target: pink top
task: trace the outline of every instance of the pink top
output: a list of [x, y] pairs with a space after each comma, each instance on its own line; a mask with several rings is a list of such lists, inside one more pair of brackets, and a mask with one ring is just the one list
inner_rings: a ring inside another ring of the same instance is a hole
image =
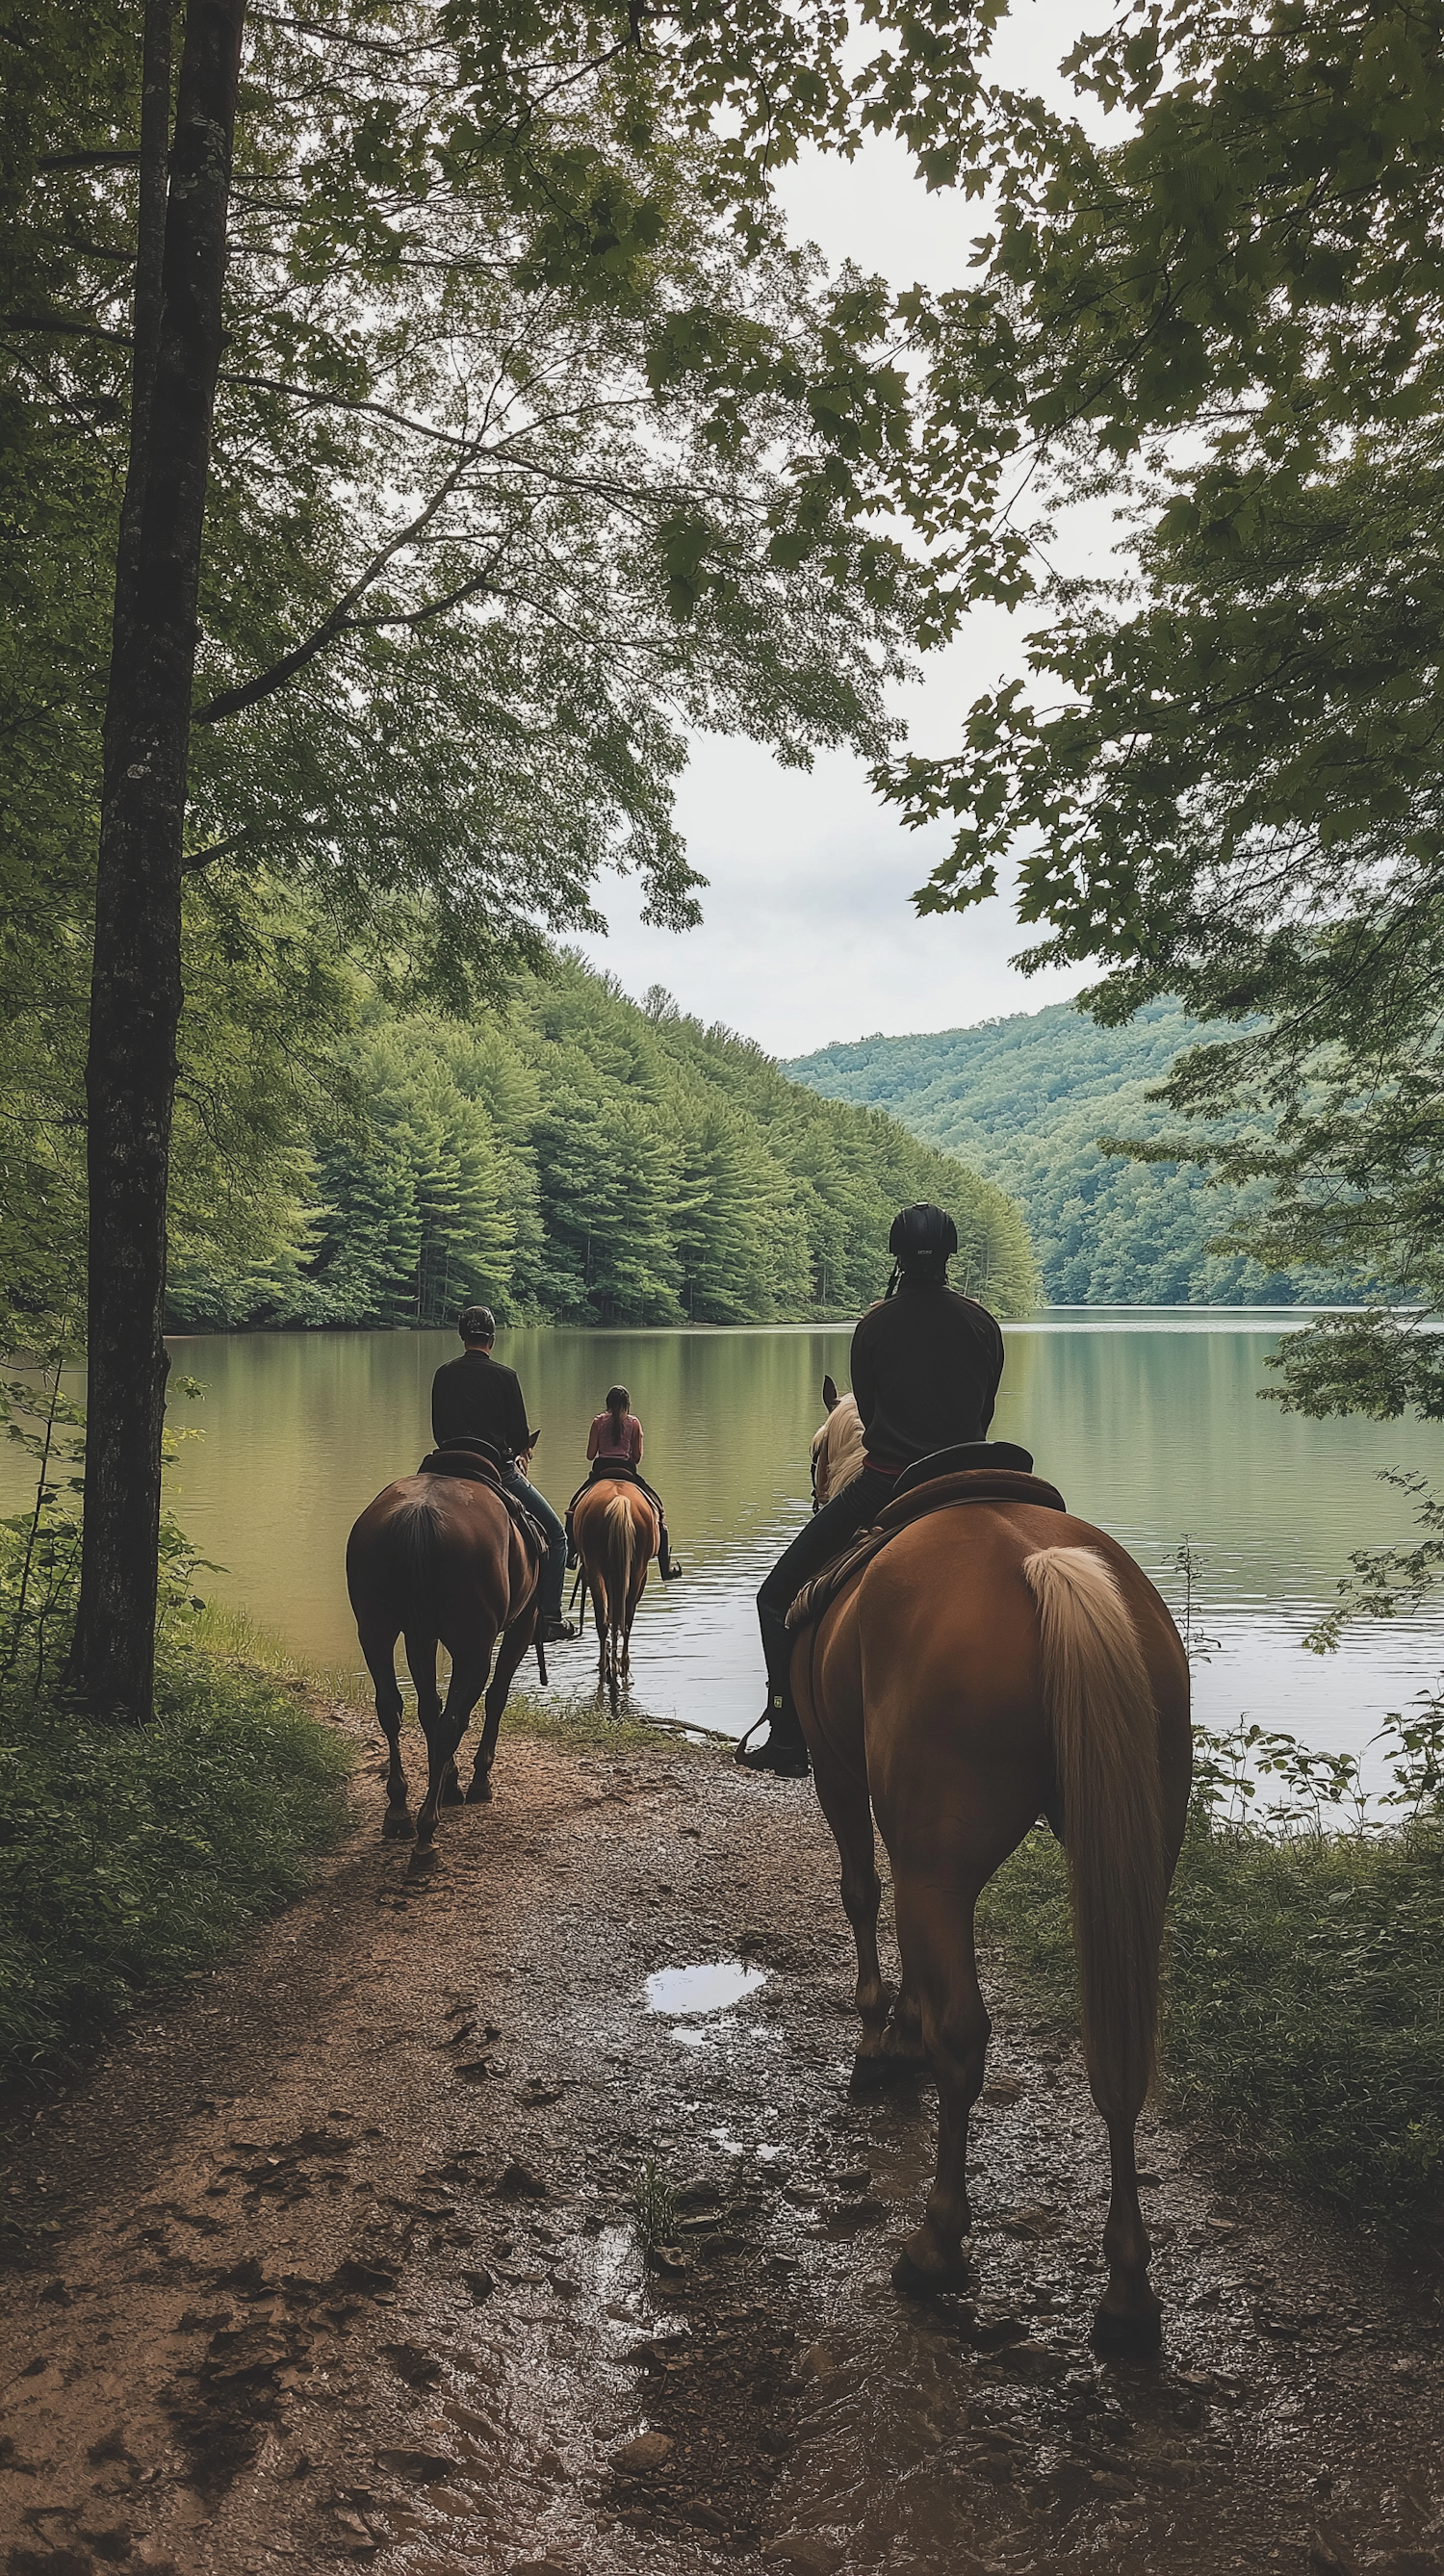
[[611, 1413], [604, 1411], [591, 1424], [586, 1452], [588, 1460], [616, 1458], [635, 1465], [640, 1461], [643, 1444], [642, 1425], [634, 1413], [623, 1415], [620, 1440], [613, 1434]]

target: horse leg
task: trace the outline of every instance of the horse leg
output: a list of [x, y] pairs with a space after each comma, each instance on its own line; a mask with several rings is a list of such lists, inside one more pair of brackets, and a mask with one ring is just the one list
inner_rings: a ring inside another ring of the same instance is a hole
[[894, 1871], [899, 1946], [919, 1999], [924, 2043], [940, 2096], [937, 2167], [922, 2226], [907, 2241], [892, 2274], [895, 2288], [922, 2294], [960, 2286], [967, 2276], [962, 2241], [972, 2233], [967, 2181], [968, 2117], [982, 2087], [985, 2053], [991, 2026], [977, 1977], [972, 1928], [977, 1888], [970, 1883]]
[[417, 1848], [411, 1865], [417, 1873], [433, 1864], [438, 1811], [449, 1785], [456, 1782], [454, 1755], [467, 1721], [453, 1726], [450, 1705], [456, 1689], [455, 1664], [446, 1710], [442, 1708], [436, 1677], [437, 1638], [407, 1637], [406, 1641], [407, 1658], [417, 1690], [418, 1712], [428, 1751], [428, 1788], [416, 1820]]
[[407, 1786], [399, 1748], [403, 1703], [395, 1671], [396, 1630], [370, 1626], [359, 1629], [362, 1651], [373, 1681], [378, 1720], [388, 1747], [387, 1810], [382, 1829], [384, 1839], [410, 1839], [415, 1831], [408, 1807]]
[[540, 1618], [539, 1606], [523, 1613], [503, 1633], [494, 1676], [486, 1692], [484, 1721], [467, 1802], [491, 1802], [491, 1775], [501, 1720], [515, 1675], [532, 1643]]
[[879, 2082], [890, 1997], [882, 1976], [877, 1941], [877, 1926], [881, 1895], [871, 1809], [866, 1784], [856, 1780], [832, 1759], [824, 1739], [817, 1737], [812, 1746], [816, 1791], [840, 1855], [842, 1902], [853, 1933], [857, 1956], [856, 2006], [864, 2029], [854, 2060], [853, 2083], [860, 2089]]
[[1162, 2341], [1161, 2304], [1147, 2277], [1151, 2248], [1139, 2201], [1135, 2139], [1136, 2109], [1132, 2116], [1107, 2118], [1111, 2171], [1110, 2205], [1103, 2236], [1103, 2251], [1109, 2266], [1109, 2282], [1095, 2315], [1091, 2340], [1102, 2353], [1142, 2355], [1157, 2351]]

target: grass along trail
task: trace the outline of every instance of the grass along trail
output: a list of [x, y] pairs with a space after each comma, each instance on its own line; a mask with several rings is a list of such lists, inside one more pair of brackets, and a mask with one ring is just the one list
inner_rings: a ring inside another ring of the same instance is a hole
[[[409, 1883], [406, 1850], [380, 1844], [380, 1782], [358, 1780], [356, 1832], [297, 1903], [172, 2005], [139, 2013], [82, 2084], [13, 2136], [3, 2187], [15, 2247], [0, 2319], [0, 2564], [9, 2576], [97, 2576], [113, 2565], [203, 2576], [364, 2565], [419, 2576], [543, 2570], [595, 2576], [768, 2564], [825, 2572], [1153, 2570], [1444, 2570], [1437, 2293], [1325, 2219], [1222, 2168], [1195, 2131], [1150, 2115], [1140, 2134], [1168, 2341], [1156, 2367], [1104, 2367], [1083, 2341], [1099, 2281], [1106, 2158], [1074, 2049], [990, 1974], [995, 2036], [976, 2126], [973, 2296], [902, 2304], [886, 2283], [892, 2245], [913, 2223], [932, 2155], [931, 2090], [860, 2103], [850, 2098], [852, 1949], [835, 1891], [836, 1857], [809, 1787], [744, 1778], [714, 1752], [633, 1737], [608, 1745], [503, 1731], [494, 1807], [446, 1815], [436, 1877]], [[729, 2006], [687, 2016], [647, 2009], [657, 1971], [736, 1959], [767, 1973]], [[673, 2239], [648, 2267], [637, 2240], [635, 2184], [649, 2168], [652, 2221]]]

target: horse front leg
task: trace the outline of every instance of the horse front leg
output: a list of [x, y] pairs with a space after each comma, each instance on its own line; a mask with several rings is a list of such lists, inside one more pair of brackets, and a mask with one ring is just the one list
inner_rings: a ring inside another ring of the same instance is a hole
[[856, 2006], [863, 2027], [854, 2062], [853, 2083], [865, 2090], [887, 2073], [881, 2057], [890, 1996], [882, 1975], [877, 1940], [877, 1927], [881, 1893], [871, 1809], [866, 1786], [842, 1770], [821, 1736], [814, 1733], [811, 1743], [817, 1796], [838, 1848], [841, 1865], [841, 1898], [854, 1938], [857, 1959]]
[[928, 2061], [937, 2082], [939, 2105], [937, 2165], [921, 2227], [908, 2239], [893, 2269], [893, 2283], [900, 2291], [925, 2294], [964, 2285], [967, 2275], [964, 2241], [972, 2234], [966, 2162], [970, 2112], [981, 2090], [990, 2023], [977, 1978], [973, 1933], [976, 1889], [939, 1879], [917, 1879], [894, 1867], [899, 1945], [907, 1976], [915, 1982]]
[[400, 1733], [404, 1705], [395, 1670], [396, 1627], [363, 1626], [358, 1628], [363, 1654], [373, 1682], [377, 1716], [388, 1748], [387, 1809], [382, 1828], [383, 1839], [410, 1839], [415, 1831], [408, 1807], [407, 1785], [400, 1750]]

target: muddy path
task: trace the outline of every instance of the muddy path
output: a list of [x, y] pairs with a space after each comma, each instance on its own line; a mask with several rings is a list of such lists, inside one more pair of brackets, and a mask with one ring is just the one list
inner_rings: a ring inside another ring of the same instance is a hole
[[[835, 1894], [835, 1858], [809, 1787], [746, 1779], [709, 1751], [577, 1749], [504, 1737], [494, 1807], [446, 1818], [440, 1873], [408, 1883], [406, 1850], [379, 1842], [380, 1787], [362, 1779], [356, 1837], [300, 1903], [175, 2005], [139, 2018], [83, 2085], [16, 2139], [0, 2193], [16, 2260], [0, 2281], [0, 2564], [13, 2576], [99, 2576], [111, 2566], [209, 2576], [373, 2564], [398, 2576], [615, 2576], [753, 2563], [820, 2571], [1195, 2571], [1266, 2567], [1426, 2576], [1444, 2566], [1438, 2300], [1320, 2221], [1223, 2173], [1186, 2129], [1150, 2119], [1142, 2143], [1168, 2346], [1156, 2367], [1101, 2366], [1086, 2348], [1104, 2204], [1103, 2142], [1074, 2053], [988, 1982], [997, 2025], [976, 2129], [974, 2295], [915, 2307], [887, 2287], [891, 2244], [914, 2223], [933, 2138], [931, 2095], [850, 2099], [850, 1945]], [[728, 2009], [649, 2011], [647, 1980], [668, 1969], [738, 1960], [758, 1973]], [[663, 2269], [644, 2265], [633, 2224], [633, 2183], [648, 2161], [677, 2194]]]

